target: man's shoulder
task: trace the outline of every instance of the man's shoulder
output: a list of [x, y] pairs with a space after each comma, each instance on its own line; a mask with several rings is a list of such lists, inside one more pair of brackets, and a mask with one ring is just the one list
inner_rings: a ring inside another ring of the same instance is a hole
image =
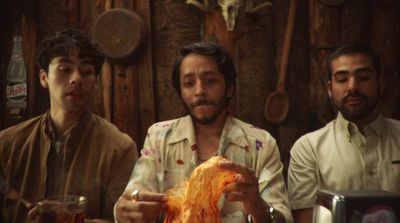
[[266, 130], [258, 127], [249, 123], [247, 123], [239, 119], [232, 117], [232, 127], [235, 128], [240, 128], [245, 136], [248, 137], [259, 139], [275, 140], [271, 134]]
[[398, 120], [390, 118], [385, 118], [386, 122], [387, 120], [387, 125], [392, 128], [396, 130], [396, 131], [400, 131], [400, 120]]
[[102, 139], [107, 140], [112, 140], [116, 142], [129, 142], [133, 141], [129, 135], [119, 130], [119, 129], [116, 125], [105, 119], [104, 118], [94, 114], [92, 114], [92, 118], [95, 130], [102, 136]]
[[327, 139], [329, 138], [334, 135], [333, 134], [336, 120], [333, 120], [321, 128], [315, 130], [307, 133], [299, 137], [295, 142], [292, 147], [291, 151], [293, 152], [299, 150], [300, 148], [304, 149], [306, 148], [314, 150], [317, 149], [323, 149], [325, 148], [320, 146], [323, 144], [328, 143], [331, 141]]
[[323, 137], [333, 131], [336, 120], [334, 120], [328, 123], [324, 126], [320, 128], [309, 132], [301, 136], [300, 139], [303, 138], [319, 139], [319, 138]]
[[11, 135], [14, 140], [15, 138], [16, 137], [25, 137], [26, 134], [31, 134], [33, 129], [37, 128], [40, 124], [43, 118], [43, 114], [39, 116], [35, 117], [22, 122], [15, 125], [9, 127], [1, 131], [0, 132], [0, 138], [9, 138]]
[[156, 133], [164, 131], [169, 131], [181, 126], [183, 127], [187, 125], [189, 117], [187, 116], [183, 116], [185, 117], [181, 117], [174, 119], [162, 121], [155, 123], [149, 127], [148, 132], [149, 134]]

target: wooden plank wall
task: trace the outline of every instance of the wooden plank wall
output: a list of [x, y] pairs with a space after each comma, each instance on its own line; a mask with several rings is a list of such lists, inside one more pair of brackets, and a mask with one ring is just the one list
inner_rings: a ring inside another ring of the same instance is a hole
[[[231, 54], [234, 60], [239, 74], [236, 93], [231, 110], [233, 114], [245, 121], [267, 130], [276, 138], [280, 147], [283, 162], [287, 168], [290, 149], [294, 141], [303, 134], [321, 127], [334, 117], [326, 92], [324, 62], [334, 48], [344, 43], [355, 42], [370, 43], [382, 57], [386, 87], [384, 93], [382, 110], [387, 116], [400, 119], [400, 80], [399, 76], [400, 64], [400, 0], [347, 0], [343, 5], [334, 7], [326, 6], [315, 0], [298, 0], [291, 50], [286, 78], [286, 88], [290, 101], [290, 109], [286, 120], [278, 125], [269, 124], [264, 117], [264, 105], [269, 94], [275, 90], [290, 0], [272, 0], [272, 6], [263, 8], [253, 13], [245, 12], [244, 6], [240, 7], [235, 28], [232, 32], [228, 31], [216, 0], [209, 1], [215, 8], [205, 13], [195, 7], [186, 4], [184, 0], [96, 0], [92, 1], [76, 0], [65, 1], [59, 0], [34, 1], [30, 0], [25, 4], [20, 4], [16, 1], [1, 2], [0, 23], [4, 29], [0, 39], [0, 79], [1, 83], [0, 90], [4, 92], [6, 69], [10, 54], [12, 36], [15, 32], [13, 24], [20, 24], [24, 38], [24, 56], [28, 65], [29, 102], [25, 119], [46, 111], [49, 103], [47, 92], [41, 88], [38, 79], [38, 71], [34, 64], [35, 45], [47, 34], [66, 27], [77, 27], [90, 33], [97, 18], [106, 10], [122, 6], [137, 13], [145, 20], [148, 31], [148, 38], [140, 58], [130, 65], [120, 66], [109, 61], [105, 64], [96, 88], [96, 94], [91, 106], [93, 111], [115, 123], [121, 130], [128, 133], [140, 147], [144, 140], [147, 128], [154, 122], [179, 117], [185, 113], [178, 96], [171, 85], [171, 77], [172, 67], [179, 48], [186, 43], [203, 40], [215, 41], [224, 46]], [[10, 118], [5, 109], [5, 93], [2, 94], [0, 103], [1, 109], [0, 129], [22, 121]], [[266, 0], [253, 0], [256, 6]], [[11, 17], [5, 17], [5, 11], [11, 12]]]

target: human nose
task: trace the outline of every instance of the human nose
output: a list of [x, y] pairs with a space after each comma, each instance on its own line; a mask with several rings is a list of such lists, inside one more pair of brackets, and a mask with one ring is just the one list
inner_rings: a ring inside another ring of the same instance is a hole
[[195, 92], [196, 96], [204, 96], [206, 95], [206, 91], [205, 84], [200, 80], [198, 81], [197, 82], [195, 86]]
[[349, 78], [348, 87], [348, 91], [351, 92], [355, 92], [357, 90], [358, 86], [358, 81], [356, 77], [353, 76]]
[[74, 84], [81, 83], [82, 79], [82, 76], [79, 70], [77, 69], [75, 69], [72, 73], [70, 77], [70, 84]]

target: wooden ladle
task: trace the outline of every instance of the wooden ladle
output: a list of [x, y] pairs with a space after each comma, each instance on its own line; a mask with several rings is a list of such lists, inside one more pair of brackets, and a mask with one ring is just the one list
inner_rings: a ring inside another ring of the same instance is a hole
[[293, 32], [294, 23], [297, 4], [297, 0], [291, 0], [289, 8], [289, 13], [288, 17], [282, 54], [276, 90], [269, 95], [265, 104], [264, 110], [264, 114], [267, 121], [274, 124], [278, 124], [282, 122], [286, 118], [289, 108], [289, 99], [285, 91], [285, 80], [287, 68], [288, 60]]

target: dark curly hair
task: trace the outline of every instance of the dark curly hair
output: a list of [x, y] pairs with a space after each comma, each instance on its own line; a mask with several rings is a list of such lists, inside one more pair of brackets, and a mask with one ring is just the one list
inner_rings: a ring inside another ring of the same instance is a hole
[[234, 64], [229, 54], [220, 46], [214, 43], [210, 42], [197, 42], [191, 43], [186, 45], [181, 48], [179, 57], [176, 60], [175, 64], [173, 68], [172, 79], [172, 83], [175, 89], [179, 95], [181, 94], [180, 79], [180, 68], [182, 61], [185, 57], [191, 53], [193, 53], [208, 56], [215, 58], [219, 71], [224, 75], [224, 79], [227, 87], [232, 87], [234, 90], [236, 83], [236, 77], [237, 75]]
[[54, 35], [48, 36], [43, 39], [40, 44], [38, 49], [37, 60], [37, 64], [40, 69], [44, 69], [48, 73], [48, 68], [50, 63], [53, 58], [60, 56], [68, 56], [71, 50], [78, 49], [80, 58], [91, 58], [91, 64], [95, 66], [96, 74], [100, 74], [101, 67], [104, 61], [104, 56], [103, 51], [99, 49], [97, 45], [91, 42], [89, 35], [79, 30], [74, 28], [70, 28], [58, 32]]

